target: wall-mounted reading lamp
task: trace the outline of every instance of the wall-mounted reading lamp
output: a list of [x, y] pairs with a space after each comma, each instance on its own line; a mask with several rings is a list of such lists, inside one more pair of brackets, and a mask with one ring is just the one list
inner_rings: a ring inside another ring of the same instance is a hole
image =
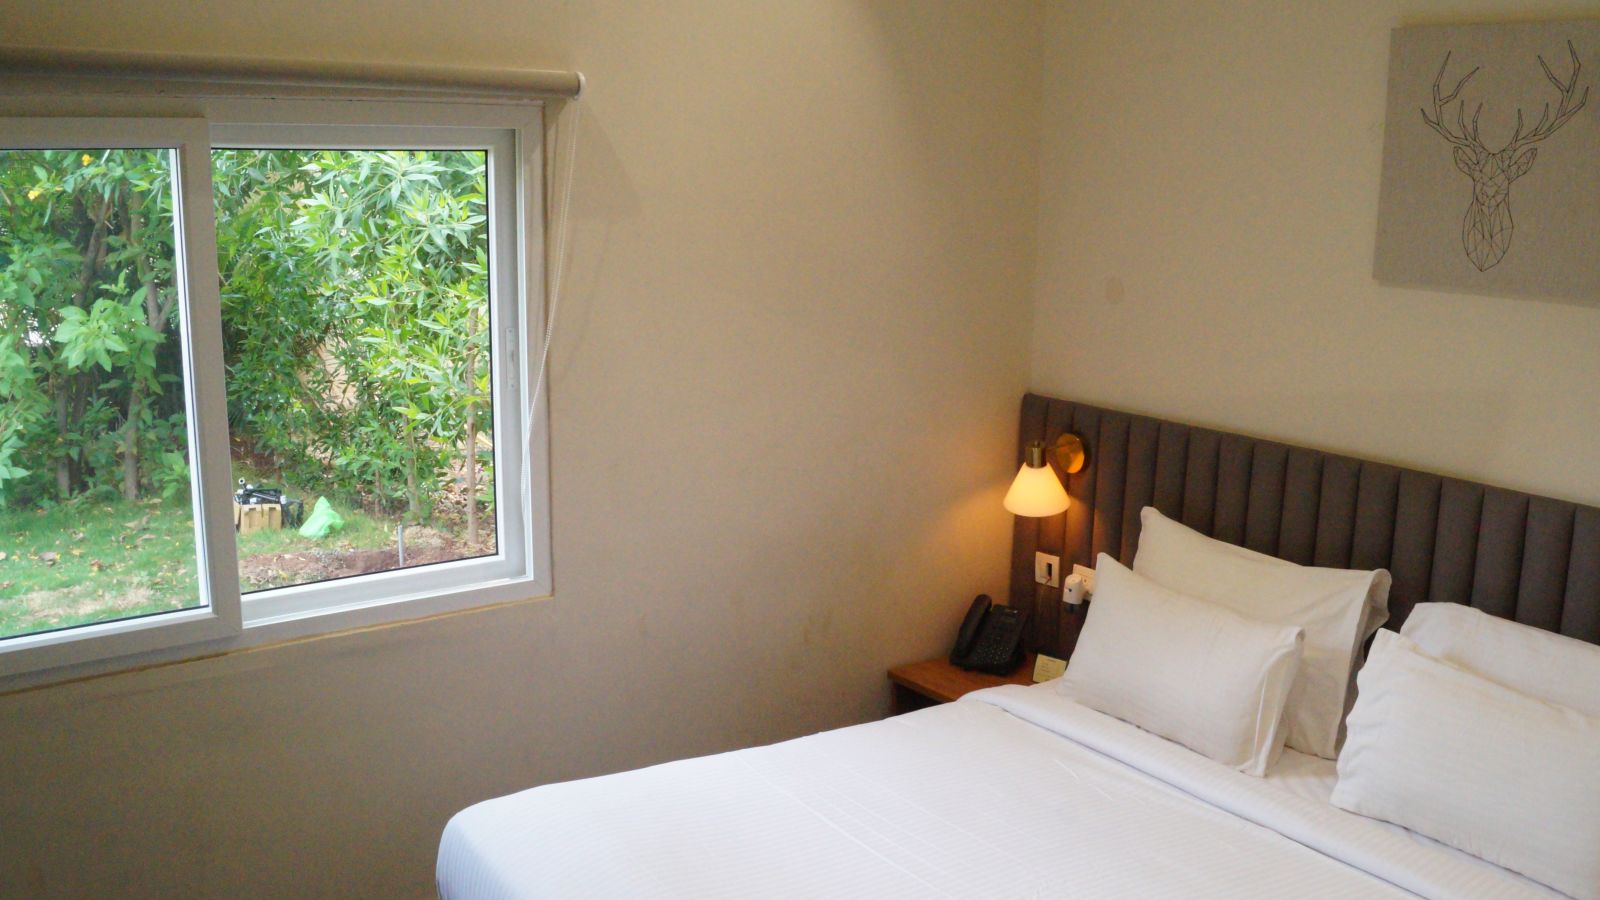
[[1047, 453], [1064, 473], [1075, 473], [1082, 469], [1085, 462], [1085, 453], [1081, 439], [1070, 433], [1062, 433], [1049, 448], [1043, 441], [1029, 442], [1025, 447], [1024, 462], [1004, 499], [1004, 507], [1016, 516], [1045, 517], [1056, 515], [1068, 509], [1071, 501], [1061, 482], [1047, 461]]

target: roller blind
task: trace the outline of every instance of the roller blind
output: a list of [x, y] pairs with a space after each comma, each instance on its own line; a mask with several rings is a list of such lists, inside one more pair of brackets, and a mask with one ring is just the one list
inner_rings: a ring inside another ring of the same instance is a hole
[[127, 82], [139, 82], [143, 91], [172, 96], [311, 96], [331, 93], [379, 98], [479, 100], [508, 102], [576, 97], [583, 88], [583, 76], [577, 71], [233, 57], [148, 52], [0, 46], [0, 86], [38, 90], [61, 89], [62, 81], [75, 90], [125, 90]]

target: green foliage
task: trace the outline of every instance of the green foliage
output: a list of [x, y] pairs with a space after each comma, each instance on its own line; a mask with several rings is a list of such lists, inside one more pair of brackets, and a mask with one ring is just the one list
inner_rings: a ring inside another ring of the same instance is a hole
[[141, 453], [161, 450], [151, 442], [182, 428], [182, 399], [166, 390], [177, 378], [180, 353], [169, 337], [176, 322], [170, 151], [154, 150], [99, 150], [95, 151], [0, 151], [0, 504], [51, 504], [85, 493], [119, 490], [123, 459], [131, 459], [136, 474]]
[[[465, 426], [469, 404], [476, 407], [478, 431], [490, 430], [487, 346], [487, 278], [486, 159], [477, 151], [219, 151], [215, 157], [226, 352], [231, 384], [251, 384], [250, 391], [230, 391], [230, 421], [289, 480], [322, 485], [380, 511], [406, 510], [412, 519], [425, 519], [469, 447]], [[468, 384], [467, 361], [474, 353], [481, 361]]]
[[[281, 477], [383, 511], [426, 520], [467, 464], [481, 470], [480, 493], [492, 498], [491, 475], [473, 437], [493, 430], [489, 398], [486, 158], [480, 151], [221, 151], [213, 155], [230, 425], [235, 451], [268, 463]], [[181, 373], [171, 153], [158, 150], [0, 151], [0, 506], [48, 508], [87, 496], [137, 498], [149, 491], [170, 499], [188, 496], [187, 439]]]

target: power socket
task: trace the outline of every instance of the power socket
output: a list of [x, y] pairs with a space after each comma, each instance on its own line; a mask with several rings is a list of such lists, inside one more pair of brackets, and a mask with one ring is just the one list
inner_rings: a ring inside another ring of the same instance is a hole
[[1051, 587], [1060, 587], [1060, 557], [1040, 552], [1035, 553], [1035, 577], [1036, 583]]
[[1085, 584], [1085, 589], [1088, 594], [1093, 594], [1095, 587], [1095, 570], [1090, 567], [1078, 564], [1074, 564], [1072, 568], [1072, 574], [1079, 575], [1083, 577]]

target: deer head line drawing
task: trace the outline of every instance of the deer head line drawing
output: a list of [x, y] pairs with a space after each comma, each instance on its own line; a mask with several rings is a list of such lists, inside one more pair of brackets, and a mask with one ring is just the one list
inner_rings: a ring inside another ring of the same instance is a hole
[[1473, 181], [1473, 196], [1462, 225], [1462, 243], [1468, 257], [1480, 272], [1499, 264], [1510, 248], [1514, 227], [1509, 202], [1510, 184], [1529, 171], [1537, 156], [1538, 148], [1530, 148], [1518, 155], [1522, 149], [1550, 137], [1584, 108], [1589, 93], [1586, 86], [1576, 105], [1572, 104], [1581, 70], [1578, 56], [1570, 39], [1567, 43], [1572, 65], [1571, 75], [1565, 83], [1556, 77], [1540, 55], [1537, 59], [1545, 75], [1561, 94], [1553, 118], [1548, 101], [1537, 124], [1524, 135], [1524, 118], [1520, 105], [1517, 110], [1516, 128], [1510, 141], [1499, 152], [1491, 151], [1479, 139], [1479, 120], [1484, 106], [1480, 102], [1469, 123], [1465, 116], [1466, 100], [1461, 101], [1456, 112], [1456, 132], [1445, 121], [1444, 109], [1457, 99], [1465, 85], [1482, 67], [1476, 67], [1462, 77], [1447, 95], [1441, 95], [1441, 85], [1452, 54], [1447, 52], [1434, 82], [1432, 92], [1432, 118], [1426, 109], [1421, 110], [1423, 121], [1453, 146], [1455, 166]]

